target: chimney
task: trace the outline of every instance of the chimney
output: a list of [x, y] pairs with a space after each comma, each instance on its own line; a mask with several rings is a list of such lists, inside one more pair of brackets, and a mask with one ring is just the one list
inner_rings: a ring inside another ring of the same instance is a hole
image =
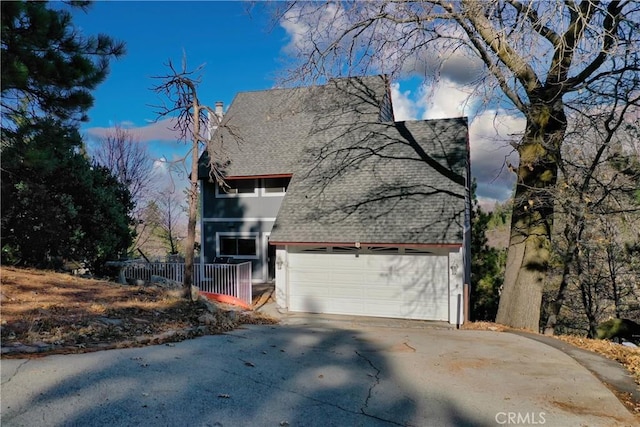
[[215, 104], [215, 114], [219, 117], [217, 118], [221, 121], [223, 117], [223, 102], [221, 101], [217, 101]]
[[212, 118], [211, 110], [207, 110], [207, 123], [208, 121], [206, 137], [210, 140], [212, 136], [214, 131], [218, 128], [218, 124], [222, 121], [223, 115], [223, 102], [218, 100], [215, 104], [214, 114], [217, 117], [215, 121]]

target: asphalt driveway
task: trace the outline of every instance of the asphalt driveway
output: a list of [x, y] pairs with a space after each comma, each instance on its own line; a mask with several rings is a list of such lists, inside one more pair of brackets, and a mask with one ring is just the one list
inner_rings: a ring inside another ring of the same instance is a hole
[[565, 353], [539, 342], [513, 334], [426, 327], [424, 323], [403, 322], [394, 324], [333, 322], [327, 319], [315, 323], [291, 321], [284, 325], [247, 327], [226, 335], [210, 336], [168, 345], [22, 360], [1, 360], [1, 422], [3, 426], [299, 426], [386, 426], [390, 425], [445, 426], [543, 425], [550, 426], [633, 426], [638, 422], [603, 384]]

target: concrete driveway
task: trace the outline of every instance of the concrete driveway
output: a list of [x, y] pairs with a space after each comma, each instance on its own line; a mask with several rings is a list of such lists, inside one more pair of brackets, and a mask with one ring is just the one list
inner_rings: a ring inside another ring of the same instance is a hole
[[326, 320], [308, 321], [293, 318], [280, 326], [249, 326], [226, 335], [209, 336], [169, 345], [22, 360], [2, 360], [2, 426], [313, 426], [387, 426], [391, 425], [446, 426], [543, 425], [550, 426], [633, 426], [638, 422], [602, 383], [562, 351], [514, 334], [443, 329], [424, 322], [351, 322]]

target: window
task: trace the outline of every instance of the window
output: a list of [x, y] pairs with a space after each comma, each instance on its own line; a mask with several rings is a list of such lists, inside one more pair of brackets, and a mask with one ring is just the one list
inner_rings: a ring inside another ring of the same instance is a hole
[[223, 257], [248, 258], [258, 259], [258, 235], [255, 233], [249, 235], [234, 233], [218, 233], [217, 239], [218, 241], [218, 256]]
[[221, 197], [256, 196], [258, 195], [258, 190], [255, 179], [235, 179], [226, 181], [226, 185], [222, 186], [216, 186], [216, 196]]
[[291, 178], [285, 177], [287, 178], [267, 178], [263, 179], [263, 194], [266, 195], [276, 195], [276, 194], [280, 195], [286, 193], [287, 188]]

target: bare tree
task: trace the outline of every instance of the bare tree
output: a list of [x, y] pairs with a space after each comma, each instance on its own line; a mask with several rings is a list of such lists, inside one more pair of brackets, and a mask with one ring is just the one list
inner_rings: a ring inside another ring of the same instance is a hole
[[157, 107], [158, 118], [176, 116], [174, 129], [179, 133], [181, 139], [190, 143], [190, 147], [182, 162], [186, 163], [190, 157], [189, 186], [187, 190], [188, 206], [188, 217], [187, 236], [185, 246], [185, 256], [184, 295], [188, 298], [193, 298], [193, 276], [198, 196], [198, 176], [199, 156], [202, 149], [207, 148], [210, 161], [210, 178], [222, 184], [223, 178], [218, 166], [216, 154], [213, 150], [211, 142], [218, 133], [211, 134], [212, 128], [222, 128], [221, 118], [217, 115], [215, 110], [201, 103], [198, 97], [197, 90], [200, 80], [199, 73], [203, 67], [198, 68], [194, 71], [187, 71], [186, 59], [183, 59], [182, 70], [177, 70], [170, 60], [167, 65], [170, 71], [167, 75], [155, 77], [161, 82], [153, 88], [155, 92], [167, 98], [169, 102]]
[[[588, 264], [593, 266], [598, 252], [600, 261], [596, 268], [605, 269], [605, 264], [609, 264], [609, 275], [610, 285], [616, 288], [616, 271], [617, 257], [612, 258], [614, 252], [610, 245], [624, 245], [619, 239], [615, 239], [611, 224], [615, 222], [623, 229], [625, 224], [637, 224], [640, 214], [640, 206], [632, 201], [640, 179], [640, 168], [626, 165], [620, 166], [621, 159], [632, 159], [638, 155], [638, 147], [634, 147], [634, 139], [638, 132], [636, 124], [629, 123], [627, 112], [631, 104], [625, 102], [603, 110], [592, 109], [590, 116], [582, 115], [575, 119], [564, 144], [560, 169], [562, 173], [560, 183], [554, 195], [557, 208], [557, 214], [563, 229], [561, 236], [562, 243], [558, 249], [562, 270], [560, 283], [552, 305], [547, 324], [549, 330], [554, 327], [566, 298], [566, 293], [571, 282], [576, 280], [586, 285], [589, 281], [579, 275], [578, 271], [588, 271], [594, 268], [585, 268], [584, 257], [589, 256]], [[609, 244], [593, 242], [596, 238]], [[591, 323], [595, 322], [595, 316], [590, 319]], [[595, 325], [590, 325], [595, 332]]]
[[[464, 0], [451, 2], [447, 0], [389, 1], [371, 2], [349, 1], [326, 4], [299, 2], [287, 3], [278, 15], [282, 25], [298, 29], [294, 36], [296, 61], [287, 78], [294, 80], [306, 80], [338, 75], [383, 72], [398, 76], [420, 71], [428, 82], [444, 78], [457, 82], [489, 107], [510, 105], [526, 119], [526, 127], [521, 139], [513, 144], [519, 156], [506, 274], [497, 317], [497, 322], [538, 331], [543, 288], [549, 266], [554, 208], [554, 193], [568, 122], [567, 109], [576, 115], [589, 114], [594, 104], [610, 108], [621, 92], [614, 89], [619, 83], [637, 88], [640, 69], [639, 33], [640, 3], [633, 1], [602, 2], [594, 0], [551, 2], [508, 0]], [[637, 96], [621, 100], [638, 108]]]
[[120, 182], [128, 186], [132, 198], [137, 205], [143, 204], [144, 199], [149, 196], [153, 180], [153, 161], [149, 155], [146, 144], [142, 142], [130, 131], [117, 124], [107, 132], [105, 136], [99, 139], [98, 143], [92, 151], [92, 157], [98, 163], [109, 168], [113, 172]]
[[171, 255], [177, 255], [180, 251], [180, 242], [184, 237], [183, 220], [183, 216], [186, 210], [182, 202], [183, 200], [182, 195], [177, 192], [172, 187], [168, 187], [158, 193], [158, 202], [156, 206], [157, 212], [157, 227], [159, 236], [165, 245], [168, 253]]
[[133, 245], [134, 250], [143, 247], [146, 223], [144, 219], [144, 209], [153, 190], [154, 172], [153, 161], [148, 152], [146, 144], [142, 142], [128, 130], [117, 125], [108, 131], [105, 136], [101, 138], [91, 151], [92, 157], [95, 162], [108, 168], [112, 171], [119, 181], [127, 186], [131, 195], [134, 206], [132, 214], [136, 223], [136, 239]]
[[[565, 318], [575, 316], [577, 307], [587, 316], [587, 333], [594, 335], [598, 323], [607, 315], [629, 315], [629, 302], [634, 299], [638, 283], [633, 278], [638, 276], [637, 265], [632, 258], [634, 249], [640, 242], [637, 230], [640, 226], [640, 203], [634, 198], [640, 183], [640, 153], [637, 139], [638, 125], [625, 122], [619, 113], [626, 109], [626, 105], [619, 111], [592, 112], [591, 118], [584, 116], [574, 123], [565, 143], [561, 169], [562, 173], [560, 183], [555, 194], [558, 221], [563, 233], [555, 233], [556, 247], [561, 267], [560, 282], [552, 303], [547, 327], [550, 331], [558, 320], [559, 324], [576, 323]], [[559, 318], [563, 305], [569, 303], [563, 319]], [[573, 300], [579, 295], [579, 305]]]

